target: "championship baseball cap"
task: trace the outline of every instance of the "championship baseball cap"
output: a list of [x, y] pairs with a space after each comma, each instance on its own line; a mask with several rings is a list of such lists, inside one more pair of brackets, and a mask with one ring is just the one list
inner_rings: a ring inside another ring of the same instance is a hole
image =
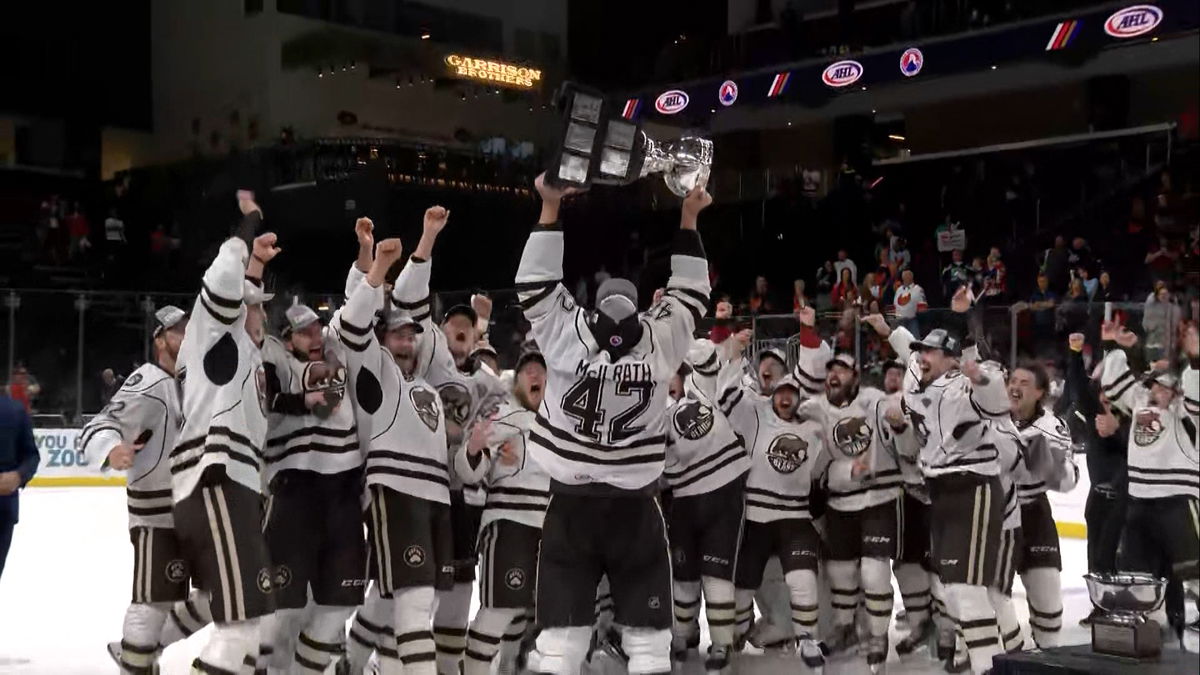
[[1176, 375], [1169, 371], [1161, 370], [1155, 370], [1146, 375], [1143, 381], [1143, 385], [1147, 388], [1151, 388], [1153, 384], [1158, 384], [1166, 388], [1177, 392], [1179, 388], [1179, 379]]
[[162, 333], [174, 327], [187, 318], [187, 314], [181, 309], [172, 305], [168, 305], [158, 309], [155, 313], [155, 321], [156, 325], [153, 334], [155, 338]]
[[758, 356], [758, 362], [760, 363], [767, 358], [774, 358], [787, 368], [787, 362], [785, 354], [780, 350], [776, 348], [769, 348], [761, 351]]
[[498, 358], [498, 354], [489, 342], [485, 341], [480, 341], [474, 347], [470, 355], [472, 358], [482, 354], [490, 355], [493, 358]]
[[601, 283], [597, 291], [596, 300], [596, 309], [614, 321], [618, 322], [636, 313], [637, 311], [638, 294], [636, 286], [630, 280], [619, 278], [610, 278]]
[[261, 283], [245, 279], [244, 281], [243, 300], [244, 304], [248, 306], [264, 304], [274, 298], [274, 294], [266, 292]]
[[388, 331], [397, 330], [406, 326], [411, 326], [418, 335], [424, 331], [423, 325], [418, 322], [409, 314], [400, 310], [392, 309], [387, 313], [385, 325]]
[[839, 352], [831, 359], [826, 364], [826, 370], [830, 369], [835, 365], [839, 365], [855, 372], [858, 371], [857, 362], [853, 354], [846, 352]]
[[929, 331], [923, 340], [914, 341], [910, 343], [910, 349], [914, 351], [921, 351], [929, 349], [938, 349], [943, 351], [952, 356], [961, 356], [962, 352], [962, 348], [959, 339], [951, 335], [944, 329], [939, 328]]
[[443, 324], [454, 316], [459, 315], [467, 317], [473, 325], [478, 321], [478, 313], [470, 306], [466, 304], [457, 304], [450, 307], [446, 312], [442, 320]]
[[288, 308], [285, 313], [287, 323], [282, 333], [286, 336], [296, 331], [301, 330], [320, 320], [315, 311], [306, 305], [297, 304]]
[[888, 370], [895, 369], [899, 369], [904, 372], [907, 368], [901, 363], [894, 359], [889, 359], [882, 364], [882, 372], [886, 374]]
[[525, 365], [531, 362], [536, 362], [542, 365], [544, 369], [546, 366], [546, 362], [543, 355], [538, 351], [526, 351], [519, 356], [514, 369], [515, 372], [519, 372]]
[[794, 375], [789, 374], [776, 381], [771, 393], [774, 394], [774, 392], [784, 387], [789, 387], [795, 390], [798, 394], [802, 394], [804, 390], [801, 387]]

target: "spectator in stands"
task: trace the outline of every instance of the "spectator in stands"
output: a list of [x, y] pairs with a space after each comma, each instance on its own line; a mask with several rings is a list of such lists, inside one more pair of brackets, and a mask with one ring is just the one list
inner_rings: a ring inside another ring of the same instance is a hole
[[1089, 300], [1094, 300], [1099, 287], [1099, 283], [1097, 279], [1091, 277], [1091, 273], [1088, 267], [1080, 265], [1076, 270], [1074, 277], [1080, 281]]
[[1089, 245], [1083, 237], [1074, 237], [1068, 258], [1068, 262], [1072, 270], [1084, 268], [1090, 271], [1095, 267], [1095, 257]]
[[876, 275], [872, 272], [868, 272], [863, 278], [860, 294], [864, 301], [868, 303], [873, 300], [882, 303], [883, 289], [876, 280]]
[[1002, 260], [1001, 252], [999, 247], [993, 246], [990, 250], [982, 277], [982, 295], [985, 301], [992, 303], [1002, 303], [1007, 296], [1007, 272], [1006, 267]]
[[749, 296], [748, 302], [749, 312], [756, 314], [767, 314], [774, 313], [776, 309], [772, 299], [768, 281], [765, 276], [761, 275], [756, 277], [754, 288]]
[[1177, 246], [1163, 236], [1151, 240], [1145, 259], [1145, 263], [1149, 268], [1151, 282], [1160, 282], [1173, 283], [1175, 278], [1176, 262], [1181, 256]]
[[941, 271], [941, 283], [943, 298], [949, 300], [961, 285], [970, 284], [973, 277], [972, 269], [964, 262], [964, 255], [962, 249], [952, 249], [951, 254], [951, 262]]
[[795, 279], [793, 282], [793, 312], [803, 307], [807, 307], [810, 301], [806, 294], [806, 282], [802, 279]]
[[837, 309], [844, 309], [848, 300], [851, 305], [858, 297], [857, 287], [851, 269], [847, 267], [842, 267], [839, 273], [839, 282], [833, 287], [831, 295], [832, 306]]
[[842, 278], [842, 270], [849, 269], [851, 273], [852, 280], [856, 281], [859, 277], [857, 267], [853, 260], [849, 259], [847, 251], [844, 249], [838, 250], [838, 260], [834, 264], [835, 271], [839, 280]]
[[1043, 253], [1041, 265], [1041, 273], [1047, 277], [1050, 290], [1060, 294], [1065, 290], [1069, 281], [1069, 264], [1070, 252], [1067, 247], [1065, 237], [1059, 235], [1055, 237], [1053, 248], [1046, 249]]
[[907, 241], [902, 237], [897, 237], [893, 243], [892, 247], [889, 254], [889, 264], [894, 270], [897, 275], [911, 266], [911, 254], [907, 247]]
[[1067, 293], [1057, 309], [1058, 320], [1057, 325], [1058, 330], [1061, 335], [1085, 331], [1089, 314], [1089, 300], [1082, 278], [1076, 277], [1071, 282]]
[[732, 317], [734, 308], [727, 297], [722, 297], [715, 306], [713, 327], [710, 329], [709, 338], [713, 343], [718, 344], [722, 343], [732, 335], [734, 326]]
[[925, 311], [928, 306], [924, 289], [915, 283], [912, 270], [906, 269], [901, 274], [901, 280], [897, 286], [895, 293], [895, 312], [899, 324], [909, 330], [914, 336], [923, 334], [919, 328], [918, 314]]
[[1091, 296], [1094, 302], [1116, 302], [1119, 298], [1112, 284], [1111, 276], [1109, 271], [1105, 270], [1100, 272], [1098, 283], [1095, 293]]
[[37, 470], [40, 458], [33, 436], [32, 422], [27, 409], [18, 401], [0, 394], [0, 576], [2, 576], [6, 557], [12, 540], [12, 534], [19, 515], [19, 499], [18, 490], [28, 484]]
[[1160, 282], [1153, 293], [1147, 300], [1144, 306], [1142, 325], [1145, 332], [1145, 356], [1148, 363], [1152, 363], [1161, 359], [1170, 358], [1172, 353], [1173, 331], [1182, 317], [1181, 308], [1173, 302], [1173, 298], [1169, 289], [1164, 283]]
[[815, 284], [817, 303], [819, 309], [828, 309], [828, 303], [833, 287], [837, 281], [837, 273], [835, 269], [834, 264], [831, 260], [826, 260], [822, 266], [818, 269], [815, 279]]
[[69, 236], [69, 244], [68, 259], [72, 262], [77, 262], [82, 258], [91, 244], [89, 239], [90, 231], [90, 225], [86, 217], [83, 213], [78, 202], [74, 202], [71, 213], [66, 218], [67, 231]]
[[1043, 350], [1042, 347], [1053, 341], [1055, 325], [1055, 308], [1058, 303], [1058, 294], [1051, 289], [1049, 276], [1043, 273], [1037, 276], [1037, 288], [1032, 294], [1029, 301], [1029, 308], [1032, 312], [1035, 337], [1036, 352], [1040, 354]]
[[16, 364], [8, 390], [8, 395], [14, 400], [23, 405], [27, 412], [32, 411], [33, 403], [41, 392], [40, 386], [35, 378], [31, 375], [23, 364]]

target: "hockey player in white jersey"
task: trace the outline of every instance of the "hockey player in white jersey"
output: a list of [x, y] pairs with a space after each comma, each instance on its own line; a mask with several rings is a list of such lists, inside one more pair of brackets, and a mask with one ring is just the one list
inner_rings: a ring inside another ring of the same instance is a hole
[[[1180, 378], [1166, 371], [1154, 371], [1145, 376], [1132, 370], [1126, 352], [1137, 344], [1137, 336], [1115, 323], [1105, 323], [1101, 330], [1106, 352], [1101, 380], [1104, 396], [1133, 422], [1128, 441], [1128, 486], [1130, 501], [1118, 553], [1118, 569], [1174, 577], [1194, 590], [1200, 578], [1200, 432], [1200, 339], [1195, 326], [1189, 327], [1181, 344], [1188, 363]], [[1167, 625], [1165, 608], [1156, 614], [1160, 625]]]
[[995, 611], [988, 597], [988, 588], [995, 580], [1003, 518], [1003, 490], [998, 480], [1000, 469], [996, 447], [987, 442], [988, 421], [1008, 417], [1008, 404], [1002, 373], [963, 356], [966, 313], [972, 304], [965, 286], [952, 299], [951, 329], [935, 328], [919, 342], [903, 327], [888, 331], [886, 325], [872, 325], [889, 339], [891, 346], [908, 366], [904, 387], [904, 408], [921, 444], [920, 465], [931, 495], [931, 554], [938, 577], [933, 589], [935, 598], [942, 598], [967, 646], [972, 671], [980, 673], [991, 669], [992, 657], [1002, 652]]
[[[1062, 563], [1057, 530], [1046, 493], [1049, 488], [1062, 493], [1074, 488], [1078, 480], [1078, 468], [1074, 465], [1071, 434], [1065, 422], [1048, 409], [1049, 375], [1039, 363], [1024, 363], [1012, 370], [1007, 381], [1012, 419], [1022, 439], [1026, 469], [1016, 487], [1020, 511], [1020, 547], [1016, 569], [1021, 577], [1029, 607], [1031, 633], [1036, 646], [1043, 649], [1058, 646], [1062, 620], [1063, 604], [1060, 578]], [[1075, 338], [1082, 342], [1083, 336], [1078, 334]]]
[[[818, 581], [820, 538], [813, 525], [809, 502], [812, 484], [828, 460], [824, 451], [820, 424], [800, 418], [796, 412], [802, 400], [802, 387], [793, 374], [778, 380], [769, 397], [758, 395], [738, 378], [743, 364], [741, 357], [730, 362], [722, 372], [718, 403], [736, 432], [743, 438], [752, 460], [746, 483], [746, 521], [737, 557], [735, 576], [738, 636], [743, 637], [750, 627], [752, 597], [762, 582], [763, 570], [771, 556], [779, 557], [789, 593], [793, 631], [799, 643], [795, 650], [807, 666], [814, 668], [824, 665], [827, 649], [818, 636]], [[818, 358], [828, 358], [828, 347], [818, 353]]]
[[[262, 304], [272, 297], [261, 290], [262, 268], [279, 253], [274, 234], [268, 233], [255, 238], [250, 252], [241, 238], [227, 239], [204, 275], [201, 291], [195, 304], [179, 352], [177, 377], [183, 381], [183, 423], [178, 442], [170, 453], [175, 525], [195, 586], [206, 593], [215, 627], [193, 667], [202, 672], [238, 671], [254, 666], [259, 653], [259, 618], [274, 611], [272, 593], [277, 573], [271, 564], [261, 530], [263, 450], [266, 433], [266, 390], [260, 350], [265, 334], [265, 314]], [[246, 228], [254, 231], [263, 214], [251, 200], [239, 200]]]
[[611, 586], [616, 621], [624, 626], [622, 641], [630, 674], [669, 672], [672, 619], [670, 565], [665, 529], [656, 494], [665, 459], [667, 383], [684, 360], [698, 319], [706, 312], [709, 289], [706, 260], [696, 225], [697, 215], [712, 199], [700, 186], [686, 196], [671, 261], [672, 273], [662, 300], [640, 316], [636, 288], [627, 280], [611, 279], [598, 290], [595, 312], [579, 307], [562, 283], [563, 234], [558, 219], [561, 199], [571, 191], [546, 185], [542, 175], [534, 182], [543, 202], [539, 220], [525, 247], [516, 280], [520, 301], [535, 339], [547, 361], [548, 378], [546, 394], [529, 436], [533, 458], [552, 476], [550, 503], [545, 517], [539, 563], [537, 615], [543, 627], [529, 665], [534, 672], [575, 674], [587, 651], [594, 615], [597, 583], [606, 574]]
[[[270, 491], [264, 532], [271, 557], [283, 582], [275, 591], [277, 609], [270, 638], [270, 667], [290, 672], [322, 672], [342, 649], [346, 621], [363, 599], [366, 554], [361, 507], [363, 460], [354, 410], [345, 397], [344, 347], [330, 328], [323, 327], [315, 311], [299, 303], [287, 309], [283, 340], [269, 336], [262, 352], [270, 395], [265, 479]], [[364, 217], [355, 224], [361, 250], [373, 248], [372, 222]], [[363, 272], [356, 267], [351, 270], [348, 290], [360, 283]], [[306, 611], [310, 595], [314, 606]]]
[[498, 673], [516, 674], [518, 655], [526, 626], [534, 620], [535, 590], [537, 586], [537, 558], [545, 509], [549, 499], [550, 476], [527, 454], [529, 431], [545, 390], [546, 368], [542, 354], [531, 351], [521, 355], [516, 365], [512, 390], [508, 398], [494, 414], [475, 425], [467, 442], [455, 458], [457, 469], [465, 482], [486, 486], [487, 496], [479, 539], [481, 558], [479, 580], [480, 606], [469, 627], [464, 675], [489, 675], [494, 658], [499, 654]]
[[436, 588], [448, 588], [452, 583], [451, 539], [449, 509], [449, 468], [447, 464], [444, 415], [435, 389], [416, 374], [416, 336], [422, 328], [409, 314], [395, 308], [386, 312], [379, 337], [373, 324], [385, 301], [383, 286], [387, 270], [401, 258], [401, 241], [393, 238], [380, 242], [364, 283], [359, 284], [333, 323], [345, 347], [348, 377], [359, 428], [370, 436], [366, 462], [366, 480], [370, 501], [369, 533], [374, 579], [383, 598], [392, 598], [392, 640], [380, 640], [379, 651], [382, 675], [406, 674], [431, 675], [436, 672], [436, 655], [431, 631]]
[[[669, 385], [673, 402], [668, 411], [666, 458], [664, 477], [671, 491], [668, 525], [673, 567], [675, 622], [672, 652], [675, 663], [685, 663], [689, 651], [698, 646], [700, 637], [698, 621], [702, 590], [711, 643], [705, 665], [708, 673], [720, 672], [729, 665], [734, 639], [736, 613], [734, 567], [744, 516], [744, 486], [750, 460], [743, 443], [703, 386], [704, 375], [698, 377], [687, 362]], [[715, 368], [720, 364], [711, 343], [691, 350], [705, 355], [700, 365]], [[716, 384], [713, 376], [712, 395]]]
[[188, 318], [182, 309], [168, 305], [155, 311], [154, 348], [155, 361], [144, 364], [126, 378], [122, 386], [103, 409], [83, 427], [79, 444], [89, 465], [127, 472], [127, 496], [130, 536], [134, 549], [133, 597], [125, 615], [121, 641], [108, 646], [123, 673], [150, 673], [160, 653], [161, 636], [171, 605], [187, 598], [189, 574], [174, 527], [171, 494], [171, 478], [166, 456], [175, 445], [181, 422], [180, 397], [174, 373]]
[[[830, 460], [820, 480], [827, 497], [824, 532], [827, 551], [825, 570], [830, 586], [835, 623], [826, 643], [832, 653], [842, 652], [858, 642], [855, 618], [861, 592], [865, 600], [869, 631], [866, 660], [872, 669], [880, 668], [888, 656], [888, 636], [893, 606], [890, 563], [897, 555], [899, 499], [903, 481], [895, 455], [882, 447], [887, 443], [916, 443], [910, 428], [895, 411], [889, 416], [889, 402], [881, 390], [860, 386], [857, 364], [853, 354], [837, 353], [825, 364], [826, 376], [823, 395], [811, 398], [800, 407], [799, 416], [819, 423]], [[800, 309], [801, 332], [815, 331], [815, 309], [808, 307]], [[801, 345], [800, 363], [812, 362], [815, 349]]]

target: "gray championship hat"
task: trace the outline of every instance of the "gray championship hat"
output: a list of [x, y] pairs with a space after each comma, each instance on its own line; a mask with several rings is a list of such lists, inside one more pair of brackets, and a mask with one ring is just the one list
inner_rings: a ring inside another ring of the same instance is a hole
[[1176, 375], [1169, 371], [1161, 370], [1156, 370], [1147, 374], [1142, 382], [1146, 388], [1151, 388], [1155, 383], [1173, 391], [1179, 392], [1179, 379]]
[[473, 348], [470, 355], [474, 357], [484, 354], [490, 355], [493, 359], [498, 358], [498, 354], [489, 342], [485, 341], [481, 341]]
[[544, 369], [546, 366], [546, 362], [543, 355], [538, 351], [526, 351], [519, 356], [514, 369], [515, 372], [519, 372], [525, 365], [531, 362], [535, 362], [541, 364]]
[[962, 347], [959, 339], [950, 334], [944, 329], [939, 328], [930, 331], [922, 340], [914, 341], [910, 343], [910, 349], [914, 351], [921, 351], [931, 349], [938, 349], [943, 351], [952, 356], [961, 356], [962, 352]]
[[636, 286], [630, 280], [619, 278], [608, 278], [598, 287], [596, 298], [596, 309], [614, 321], [618, 322], [632, 315], [637, 312], [638, 294]]
[[417, 334], [423, 333], [424, 327], [406, 312], [393, 309], [387, 313], [385, 325], [388, 331], [397, 330], [407, 326], [411, 326]]
[[285, 313], [286, 324], [282, 333], [286, 336], [303, 329], [312, 324], [319, 321], [319, 317], [313, 309], [305, 305], [297, 304], [288, 308]]
[[181, 309], [172, 305], [168, 305], [158, 309], [155, 313], [155, 321], [156, 325], [153, 334], [156, 337], [162, 333], [174, 327], [187, 318], [187, 314]]
[[803, 394], [804, 390], [800, 385], [797, 379], [792, 375], [790, 374], [777, 380], [772, 390], [772, 395], [781, 388], [786, 387], [792, 388], [798, 394]]
[[243, 301], [246, 306], [259, 305], [264, 304], [274, 298], [274, 294], [266, 292], [262, 285], [247, 279], [244, 280]]
[[846, 352], [839, 352], [831, 359], [826, 364], [827, 371], [836, 365], [844, 367], [852, 371], [857, 372], [858, 368], [856, 360], [853, 354]]
[[787, 363], [786, 355], [780, 350], [776, 348], [768, 348], [759, 352], [758, 357], [758, 361], [761, 365], [762, 361], [767, 358], [773, 358], [780, 362], [786, 369]]

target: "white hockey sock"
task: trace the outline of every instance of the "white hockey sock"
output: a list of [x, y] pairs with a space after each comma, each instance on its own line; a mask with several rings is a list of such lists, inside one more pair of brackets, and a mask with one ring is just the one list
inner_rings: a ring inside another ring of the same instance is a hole
[[870, 634], [877, 637], [887, 635], [892, 616], [894, 597], [891, 581], [890, 560], [864, 557], [861, 561], [860, 571]]
[[781, 564], [778, 557], [774, 556], [769, 558], [764, 570], [762, 583], [756, 593], [755, 600], [762, 618], [783, 633], [788, 632], [791, 628], [791, 614], [789, 598], [789, 591]]
[[734, 643], [735, 622], [737, 617], [734, 585], [732, 581], [709, 576], [703, 576], [702, 581], [706, 618], [709, 629], [711, 641], [714, 646], [728, 646]]
[[700, 605], [701, 581], [680, 581], [676, 580], [673, 584], [674, 620], [672, 631], [674, 637], [683, 644], [691, 637], [699, 638], [699, 628], [698, 617]]
[[818, 596], [819, 592], [816, 573], [810, 570], [796, 570], [786, 573], [785, 578], [789, 593], [792, 626], [797, 639], [806, 636], [814, 639], [818, 638], [819, 601]]
[[1051, 567], [1038, 567], [1026, 571], [1021, 577], [1026, 593], [1030, 615], [1030, 624], [1032, 636], [1038, 647], [1044, 649], [1058, 646], [1062, 627], [1063, 606], [1060, 575], [1059, 570]]
[[215, 625], [207, 643], [202, 649], [197, 659], [202, 667], [215, 668], [236, 673], [253, 673], [258, 653], [260, 634], [260, 620], [256, 619]]
[[594, 629], [599, 633], [605, 633], [611, 628], [614, 622], [614, 605], [610, 590], [607, 576], [602, 576], [597, 588], [596, 602], [594, 616]]
[[753, 623], [754, 615], [754, 610], [753, 606], [755, 591], [744, 589], [735, 589], [736, 620], [735, 627], [735, 642], [745, 639]]
[[517, 660], [521, 650], [523, 638], [534, 615], [533, 610], [526, 608], [513, 617], [502, 638], [499, 654], [500, 663], [498, 672], [502, 674], [515, 673]]
[[997, 623], [1001, 638], [1002, 645], [1005, 651], [1010, 653], [1021, 650], [1023, 646], [1023, 639], [1019, 622], [1011, 597], [997, 589], [988, 587], [988, 598], [996, 613]]
[[364, 604], [358, 608], [351, 624], [347, 646], [347, 660], [350, 666], [350, 673], [359, 674], [366, 667], [372, 652], [381, 647], [380, 656], [394, 660], [398, 659], [392, 639], [393, 634], [392, 621], [392, 601], [380, 597], [378, 584], [372, 583], [365, 597]]
[[323, 673], [336, 655], [342, 652], [345, 639], [345, 626], [353, 610], [347, 607], [316, 606], [306, 627], [299, 633], [295, 648], [295, 662], [298, 673]]
[[159, 640], [167, 615], [169, 605], [131, 604], [126, 611], [123, 624], [120, 661], [122, 673], [129, 673], [133, 675], [149, 675], [160, 653]]
[[627, 670], [630, 675], [656, 675], [670, 673], [672, 669], [670, 657], [671, 643], [671, 631], [648, 628], [636, 628], [630, 627], [622, 630], [622, 646], [628, 658]]
[[472, 594], [472, 583], [455, 583], [452, 589], [447, 591], [436, 591], [436, 607], [433, 620], [433, 639], [436, 645], [437, 665], [438, 671], [444, 673], [459, 673], [467, 645], [467, 627], [470, 620], [470, 609]]
[[995, 612], [988, 597], [988, 589], [984, 586], [954, 583], [945, 585], [945, 595], [947, 608], [951, 615], [957, 619], [959, 628], [966, 645], [973, 672], [978, 675], [992, 669], [993, 657], [1003, 653]]
[[922, 622], [930, 618], [932, 600], [930, 574], [918, 564], [908, 563], [896, 563], [893, 568], [909, 624], [914, 628]]
[[395, 642], [400, 661], [403, 665], [404, 675], [435, 675], [437, 671], [436, 662], [437, 655], [431, 629], [434, 611], [435, 591], [430, 585], [398, 590], [395, 594], [394, 617]]
[[935, 625], [940, 633], [957, 630], [957, 618], [950, 615], [946, 605], [946, 589], [937, 575], [930, 575], [930, 587], [932, 600], [933, 618]]
[[513, 609], [500, 609], [481, 607], [477, 612], [468, 629], [465, 656], [465, 675], [489, 675], [491, 668], [491, 664], [499, 651], [506, 632], [515, 620], [522, 616], [525, 610]]
[[530, 656], [529, 668], [531, 672], [540, 675], [578, 675], [587, 653], [592, 629], [588, 627], [571, 627], [567, 628], [544, 628], [538, 636], [535, 649]]
[[294, 644], [305, 619], [305, 609], [279, 609], [271, 615], [264, 617], [260, 623], [259, 668], [267, 667], [287, 671], [292, 667]]
[[823, 563], [830, 589], [832, 606], [835, 626], [842, 626], [853, 625], [855, 615], [859, 602], [860, 590], [859, 586], [858, 561], [846, 561], [830, 560]]
[[210, 606], [210, 596], [204, 591], [195, 590], [190, 593], [187, 600], [175, 603], [168, 614], [168, 618], [164, 625], [160, 639], [160, 645], [164, 648], [175, 642], [185, 639], [212, 622]]

